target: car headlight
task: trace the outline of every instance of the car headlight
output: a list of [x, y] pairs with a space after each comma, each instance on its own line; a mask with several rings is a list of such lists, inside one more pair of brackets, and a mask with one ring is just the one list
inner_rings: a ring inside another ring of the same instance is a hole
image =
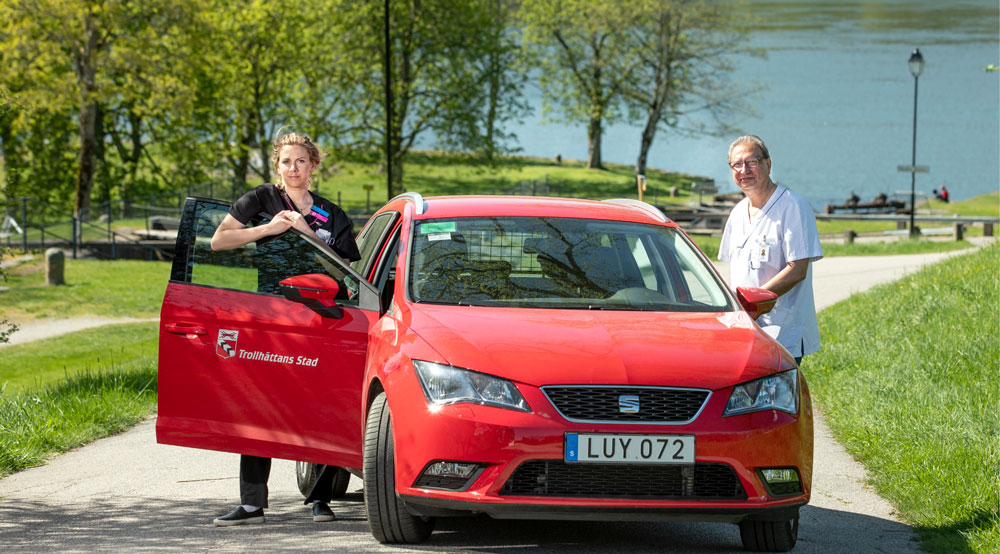
[[426, 397], [431, 404], [438, 405], [466, 402], [522, 411], [530, 412], [528, 404], [511, 381], [472, 371], [437, 363], [414, 360], [413, 365]]
[[797, 376], [797, 370], [790, 370], [735, 386], [722, 416], [727, 416], [765, 410], [775, 409], [794, 414], [797, 413], [798, 399]]

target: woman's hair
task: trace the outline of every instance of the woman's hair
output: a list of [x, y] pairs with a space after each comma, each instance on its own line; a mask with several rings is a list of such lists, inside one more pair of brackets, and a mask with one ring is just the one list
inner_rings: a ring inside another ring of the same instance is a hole
[[744, 135], [737, 138], [731, 145], [729, 151], [729, 159], [731, 160], [733, 150], [738, 146], [744, 144], [752, 144], [758, 149], [760, 156], [764, 159], [769, 159], [769, 152], [762, 139], [755, 135]]
[[320, 150], [311, 140], [308, 136], [292, 132], [289, 132], [276, 137], [273, 143], [271, 158], [271, 162], [273, 167], [277, 168], [279, 154], [282, 148], [289, 145], [302, 146], [309, 152], [310, 161], [319, 164], [323, 158], [323, 154]]

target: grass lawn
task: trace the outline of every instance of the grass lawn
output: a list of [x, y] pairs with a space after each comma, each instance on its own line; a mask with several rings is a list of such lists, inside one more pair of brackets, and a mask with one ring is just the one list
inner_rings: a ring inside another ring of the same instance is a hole
[[[824, 241], [822, 245], [824, 257], [845, 256], [860, 256], [910, 254], [952, 251], [970, 248], [974, 245], [966, 241], [935, 241], [922, 239], [912, 240], [907, 239], [872, 242], [858, 242], [849, 245]], [[716, 236], [700, 235], [691, 235], [692, 240], [700, 247], [711, 260], [717, 259], [721, 238]]]
[[53, 383], [18, 392], [0, 391], [0, 476], [41, 464], [54, 453], [64, 452], [97, 439], [128, 429], [155, 411], [157, 382], [155, 361], [147, 361], [128, 366], [109, 366], [99, 371], [87, 371]]
[[857, 295], [820, 313], [823, 350], [810, 358], [806, 366], [813, 393], [837, 439], [870, 470], [875, 488], [895, 505], [902, 517], [914, 525], [927, 551], [938, 553], [1000, 551], [1000, 495], [997, 476], [1000, 469], [1000, 395], [997, 384], [1000, 349], [998, 318], [1000, 311], [1000, 244], [995, 243], [971, 255], [950, 259], [896, 282]]
[[[605, 170], [588, 170], [583, 162], [568, 160], [558, 163], [551, 159], [529, 158], [510, 158], [507, 163], [494, 167], [472, 161], [462, 156], [427, 152], [416, 152], [410, 156], [403, 172], [406, 190], [418, 192], [424, 196], [474, 194], [543, 194], [546, 189], [554, 196], [601, 198], [625, 197], [636, 198], [638, 194], [634, 165], [605, 164]], [[372, 210], [387, 201], [384, 174], [378, 173], [376, 163], [338, 162], [335, 174], [319, 183], [319, 193], [334, 201], [339, 197], [343, 207], [348, 210], [364, 209], [369, 193]], [[690, 194], [691, 184], [705, 179], [698, 176], [668, 172], [650, 168], [647, 172], [647, 187], [643, 199], [656, 204], [672, 203], [679, 204], [698, 199]], [[678, 196], [670, 197], [671, 187], [677, 187]], [[363, 188], [371, 185], [370, 193]]]
[[1, 283], [9, 289], [0, 293], [0, 319], [8, 319], [17, 322], [27, 322], [35, 319], [97, 316], [146, 318], [158, 316], [170, 269], [170, 263], [127, 260], [107, 261], [66, 259], [65, 286], [50, 286], [45, 284], [44, 255], [38, 255], [34, 261], [20, 264], [7, 271], [7, 281]]
[[158, 341], [158, 322], [145, 322], [136, 324], [123, 324], [102, 326], [26, 343], [5, 346], [0, 352], [0, 387], [4, 387], [7, 394], [45, 386], [79, 374], [99, 372], [108, 368], [134, 367], [151, 365], [155, 367]]

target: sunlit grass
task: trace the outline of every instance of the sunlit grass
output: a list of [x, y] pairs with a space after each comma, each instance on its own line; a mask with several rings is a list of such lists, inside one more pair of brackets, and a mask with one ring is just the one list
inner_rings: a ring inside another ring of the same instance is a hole
[[[869, 242], [857, 242], [850, 244], [826, 241], [822, 243], [824, 257], [851, 256], [867, 256], [890, 255], [915, 254], [942, 252], [972, 248], [972, 244], [967, 241], [916, 239], [917, 240], [904, 239]], [[711, 260], [717, 259], [721, 238], [717, 236], [701, 235], [692, 234], [691, 238]]]
[[[480, 194], [542, 194], [547, 190], [554, 196], [582, 197], [600, 199], [621, 197], [638, 198], [634, 165], [606, 164], [604, 170], [590, 170], [581, 161], [518, 157], [509, 159], [501, 165], [491, 166], [473, 161], [464, 156], [431, 152], [414, 152], [404, 168], [404, 184], [407, 190], [426, 196]], [[368, 164], [350, 161], [339, 161], [333, 175], [322, 180], [318, 192], [336, 202], [338, 198], [345, 209], [360, 209], [369, 203], [373, 210], [387, 200], [385, 177], [378, 164]], [[685, 203], [698, 198], [690, 192], [692, 182], [703, 181], [703, 177], [664, 171], [651, 168], [647, 170], [647, 186], [643, 199], [656, 204]], [[676, 187], [677, 196], [670, 196], [671, 187]]]
[[147, 361], [129, 366], [109, 366], [100, 371], [88, 371], [58, 382], [17, 392], [0, 391], [0, 476], [43, 463], [52, 454], [66, 451], [96, 439], [126, 430], [155, 411], [157, 382], [155, 362]]
[[0, 350], [0, 387], [5, 387], [8, 393], [49, 385], [67, 378], [112, 367], [132, 367], [145, 364], [155, 364], [157, 353], [158, 325], [155, 321], [146, 323], [110, 325], [78, 331], [58, 336], [25, 343], [5, 346]]
[[926, 548], [932, 552], [1000, 552], [1000, 526], [998, 478], [1000, 467], [1000, 395], [997, 384], [1000, 349], [997, 315], [1000, 311], [1000, 245], [995, 243], [972, 254], [949, 259], [896, 282], [859, 294], [820, 313], [823, 350], [806, 360], [805, 368], [814, 394], [838, 440], [870, 470], [876, 490], [894, 504], [904, 518], [915, 526]]
[[8, 279], [2, 284], [9, 289], [0, 293], [0, 317], [20, 322], [41, 318], [62, 318], [88, 316], [102, 316], [144, 318], [157, 316], [170, 272], [170, 263], [127, 260], [107, 261], [67, 259], [64, 273], [66, 284], [58, 286], [47, 285], [45, 281], [44, 259], [39, 255], [34, 261], [17, 265], [8, 272]]

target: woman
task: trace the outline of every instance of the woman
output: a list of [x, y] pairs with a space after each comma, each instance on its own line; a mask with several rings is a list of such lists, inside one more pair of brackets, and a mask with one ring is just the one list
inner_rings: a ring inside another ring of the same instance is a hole
[[[293, 228], [328, 245], [340, 256], [350, 262], [361, 258], [353, 237], [351, 221], [339, 206], [309, 191], [311, 176], [322, 160], [322, 154], [307, 136], [289, 132], [277, 138], [273, 144], [271, 161], [279, 177], [277, 184], [263, 184], [250, 191], [233, 203], [228, 213], [216, 230], [210, 242], [213, 251], [237, 248], [254, 241], [281, 234]], [[267, 483], [272, 459], [241, 454], [240, 467], [240, 489], [241, 505], [228, 514], [215, 519], [213, 523], [218, 526], [230, 526], [264, 522], [264, 508], [268, 507]], [[336, 517], [329, 507], [334, 471], [323, 465], [322, 470], [305, 503], [312, 502], [313, 521], [334, 521]], [[246, 227], [246, 223], [259, 213], [274, 214], [270, 222], [260, 226]]]
[[[211, 239], [211, 249], [219, 250], [236, 248], [265, 237], [279, 235], [293, 227], [301, 232], [329, 245], [337, 254], [351, 262], [361, 258], [353, 238], [351, 219], [337, 205], [310, 191], [311, 175], [321, 161], [323, 155], [307, 136], [289, 132], [276, 139], [273, 146], [271, 160], [279, 176], [279, 184], [263, 184], [245, 194], [234, 203]], [[262, 212], [275, 215], [265, 226], [245, 227], [249, 219]]]

